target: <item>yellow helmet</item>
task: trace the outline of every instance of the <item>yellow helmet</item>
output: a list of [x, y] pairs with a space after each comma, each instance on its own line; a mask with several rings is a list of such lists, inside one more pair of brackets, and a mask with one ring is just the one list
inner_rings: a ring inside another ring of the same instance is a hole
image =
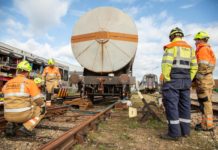
[[176, 27], [177, 28], [173, 28], [170, 32], [169, 37], [171, 37], [173, 35], [178, 35], [182, 37], [184, 36], [184, 34], [182, 30], [180, 28]]
[[201, 31], [199, 32], [195, 35], [194, 40], [201, 39], [209, 39], [209, 36], [207, 32]]
[[49, 59], [48, 61], [48, 65], [54, 65], [55, 63], [54, 59]]
[[25, 60], [21, 61], [17, 66], [17, 69], [29, 72], [31, 72], [32, 68], [29, 62]]
[[42, 79], [38, 77], [34, 79], [34, 82], [37, 84], [41, 84], [42, 83]]

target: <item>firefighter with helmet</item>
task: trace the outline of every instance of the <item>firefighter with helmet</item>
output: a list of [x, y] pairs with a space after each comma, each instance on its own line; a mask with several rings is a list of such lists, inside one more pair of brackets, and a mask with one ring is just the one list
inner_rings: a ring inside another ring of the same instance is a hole
[[164, 81], [162, 88], [162, 93], [164, 101], [165, 111], [166, 109], [166, 115], [168, 122], [168, 130], [167, 134], [161, 135], [161, 138], [171, 140], [178, 140], [180, 136], [186, 137], [190, 135], [190, 121], [191, 123], [190, 114], [190, 89], [192, 81], [196, 73], [198, 68], [197, 63], [195, 52], [189, 44], [182, 40], [182, 37], [184, 37], [184, 33], [180, 28], [176, 27], [177, 28], [172, 29], [169, 35], [170, 43], [164, 46], [164, 54], [162, 60], [162, 70]]
[[36, 84], [39, 88], [40, 90], [41, 88], [41, 87], [44, 81], [39, 77], [38, 77], [34, 78], [35, 85]]
[[45, 81], [46, 87], [46, 100], [51, 100], [52, 93], [54, 88], [56, 88], [61, 85], [61, 76], [59, 70], [59, 68], [55, 66], [55, 62], [54, 59], [49, 59], [48, 61], [48, 65], [44, 70], [42, 75], [42, 79]]
[[213, 73], [215, 66], [216, 62], [216, 58], [213, 51], [211, 47], [207, 42], [208, 42], [209, 37], [208, 33], [204, 32], [205, 31], [201, 31], [196, 34], [194, 38], [196, 47], [196, 54], [198, 65], [198, 71], [196, 75], [196, 79], [195, 82], [197, 86], [196, 87], [196, 91], [199, 103], [200, 103], [200, 107], [202, 114], [201, 123], [195, 126], [195, 130], [211, 131], [214, 127], [213, 120], [212, 97], [212, 92], [214, 84]]
[[33, 80], [28, 79], [30, 73], [32, 69], [28, 61], [24, 60], [17, 65], [17, 76], [7, 82], [4, 86], [2, 90], [4, 95], [4, 116], [5, 118], [8, 122], [5, 130], [6, 136], [13, 136], [17, 135], [24, 136], [31, 136], [36, 135], [32, 131], [34, 128], [40, 121], [43, 117], [45, 113], [45, 108], [44, 99], [39, 89]]

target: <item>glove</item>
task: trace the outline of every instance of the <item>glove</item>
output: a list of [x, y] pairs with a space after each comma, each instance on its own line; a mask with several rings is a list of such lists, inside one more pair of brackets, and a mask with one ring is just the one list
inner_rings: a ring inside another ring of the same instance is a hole
[[40, 111], [41, 115], [44, 115], [46, 112], [46, 107], [44, 106], [42, 107], [41, 108], [41, 113]]

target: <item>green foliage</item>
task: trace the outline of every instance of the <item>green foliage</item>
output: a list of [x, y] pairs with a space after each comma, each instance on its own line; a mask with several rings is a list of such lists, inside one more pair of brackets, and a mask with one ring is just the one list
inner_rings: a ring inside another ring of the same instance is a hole
[[78, 144], [74, 146], [74, 150], [82, 150], [84, 148], [79, 144]]
[[157, 119], [152, 118], [148, 120], [145, 125], [146, 128], [151, 128], [158, 129], [165, 128], [166, 127], [166, 123], [165, 125], [164, 123], [157, 120]]
[[132, 118], [134, 119], [128, 119], [129, 123], [128, 121], [128, 126], [130, 129], [134, 129], [142, 127], [141, 126], [141, 125], [136, 118]]
[[99, 150], [106, 150], [106, 146], [102, 144], [99, 144], [98, 146]]
[[127, 134], [129, 133], [123, 132], [122, 132], [119, 137], [121, 140], [130, 140], [132, 138]]

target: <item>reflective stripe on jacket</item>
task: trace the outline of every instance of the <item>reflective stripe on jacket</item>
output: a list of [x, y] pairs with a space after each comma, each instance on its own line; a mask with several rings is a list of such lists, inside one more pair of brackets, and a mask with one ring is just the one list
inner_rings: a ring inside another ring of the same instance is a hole
[[43, 97], [43, 96], [40, 91], [36, 84], [32, 80], [25, 78], [25, 76], [18, 74], [15, 78], [8, 81], [3, 88], [2, 91], [4, 95], [4, 109], [5, 113], [12, 112], [23, 112], [32, 109], [32, 103], [33, 101]]
[[52, 67], [54, 68], [47, 66], [44, 70], [42, 75], [43, 79], [47, 80], [45, 81], [59, 80], [61, 79], [61, 74], [60, 76], [59, 68], [57, 67]]
[[216, 62], [216, 58], [211, 47], [209, 47], [211, 46], [205, 43], [201, 43], [197, 45], [196, 55], [198, 64], [198, 73], [203, 74], [201, 75], [212, 73], [214, 70]]
[[192, 49], [190, 45], [189, 45], [184, 41], [183, 41], [179, 38], [175, 38], [171, 43], [165, 46], [164, 47], [165, 52], [163, 56], [162, 63], [162, 71], [164, 78], [164, 80], [169, 81], [170, 81], [171, 78], [189, 78], [193, 79], [197, 71], [198, 67], [196, 58], [194, 50]]

